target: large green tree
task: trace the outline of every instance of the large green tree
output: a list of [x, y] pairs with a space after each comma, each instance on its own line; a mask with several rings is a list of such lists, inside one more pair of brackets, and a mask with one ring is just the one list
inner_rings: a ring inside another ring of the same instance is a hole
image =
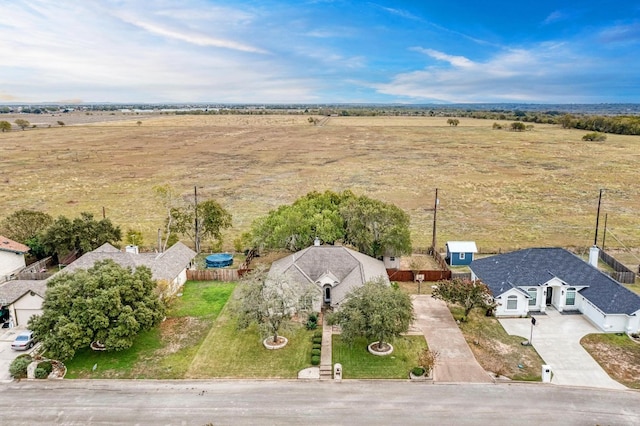
[[32, 239], [41, 234], [46, 228], [52, 224], [53, 219], [49, 214], [34, 210], [22, 209], [14, 212], [2, 220], [0, 224], [0, 233], [10, 239], [26, 244]]
[[489, 310], [495, 306], [491, 292], [485, 284], [479, 281], [474, 281], [467, 279], [463, 279], [453, 278], [455, 279], [439, 281], [432, 292], [432, 297], [438, 299], [454, 304], [462, 306], [464, 310], [465, 319], [473, 309], [477, 307]]
[[253, 222], [250, 236], [251, 242], [255, 247], [262, 249], [284, 249], [296, 251], [311, 245], [316, 237], [329, 244], [340, 242], [352, 245], [362, 252], [371, 256], [378, 257], [385, 254], [398, 255], [411, 252], [411, 246], [408, 215], [396, 206], [363, 196], [357, 196], [349, 191], [338, 193], [327, 191], [323, 193], [312, 192], [298, 199], [291, 205], [281, 206], [264, 217]]
[[332, 314], [328, 320], [333, 324], [341, 325], [341, 338], [347, 342], [353, 342], [355, 338], [362, 336], [377, 341], [377, 345], [380, 349], [391, 339], [407, 332], [415, 317], [412, 302], [408, 294], [389, 285], [383, 279], [377, 279], [368, 282], [350, 293], [347, 297], [346, 302], [342, 303], [338, 311]]
[[116, 243], [121, 240], [121, 231], [119, 227], [113, 225], [110, 219], [106, 218], [99, 220], [94, 219], [93, 215], [84, 211], [80, 216], [72, 220], [64, 216], [59, 216], [47, 229], [44, 233], [42, 240], [43, 244], [48, 252], [56, 254], [60, 256], [72, 251], [76, 250], [81, 254], [91, 251], [106, 243]]
[[137, 334], [153, 327], [164, 317], [164, 307], [155, 291], [156, 285], [147, 267], [139, 267], [134, 270], [121, 267], [110, 259], [96, 263], [91, 269], [59, 274], [49, 282], [43, 305], [43, 315], [30, 318], [28, 326], [39, 338], [46, 352], [56, 359], [72, 359], [78, 349], [89, 347], [92, 342], [100, 342], [106, 351], [119, 351], [131, 347]]

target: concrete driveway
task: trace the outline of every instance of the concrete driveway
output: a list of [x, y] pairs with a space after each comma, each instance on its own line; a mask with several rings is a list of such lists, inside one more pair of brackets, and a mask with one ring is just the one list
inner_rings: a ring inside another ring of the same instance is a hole
[[[626, 389], [626, 387], [610, 378], [607, 374], [579, 343], [581, 338], [588, 334], [601, 332], [580, 314], [563, 315], [554, 309], [547, 309], [546, 315], [535, 315], [537, 323], [533, 331], [532, 344], [538, 353], [551, 368], [553, 373], [551, 383], [562, 385], [595, 387], [613, 389]], [[531, 327], [531, 318], [512, 318], [499, 320], [508, 334], [522, 336], [524, 341], [529, 339]]]
[[33, 351], [33, 349], [26, 351], [15, 351], [11, 349], [11, 344], [17, 335], [26, 329], [17, 327], [16, 328], [6, 329], [0, 329], [0, 382], [12, 381], [9, 371], [9, 367], [12, 361], [19, 355], [23, 353], [29, 353]]
[[430, 349], [439, 353], [439, 357], [434, 368], [433, 375], [434, 382], [475, 383], [492, 383], [492, 379], [476, 360], [445, 302], [433, 298], [429, 295], [414, 295], [412, 297], [416, 320], [414, 327], [420, 330], [424, 335]]

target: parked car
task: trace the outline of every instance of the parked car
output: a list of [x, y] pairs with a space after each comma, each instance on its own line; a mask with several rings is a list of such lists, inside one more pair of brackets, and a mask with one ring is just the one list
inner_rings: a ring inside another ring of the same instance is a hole
[[35, 344], [35, 340], [34, 335], [32, 331], [27, 330], [18, 334], [11, 345], [12, 350], [26, 350], [32, 348]]

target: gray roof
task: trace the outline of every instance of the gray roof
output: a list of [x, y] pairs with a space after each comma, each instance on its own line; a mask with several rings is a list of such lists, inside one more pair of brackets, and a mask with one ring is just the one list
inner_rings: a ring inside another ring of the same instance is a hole
[[496, 298], [511, 288], [530, 286], [541, 286], [553, 278], [558, 278], [570, 286], [589, 286], [579, 291], [582, 295], [606, 314], [626, 314], [630, 315], [640, 310], [640, 296], [625, 287], [606, 274], [597, 269], [567, 250], [560, 248], [530, 248], [509, 253], [497, 255], [473, 261], [470, 265], [472, 272], [485, 283]]
[[140, 266], [148, 266], [151, 270], [153, 279], [171, 281], [177, 277], [190, 263], [197, 254], [181, 242], [177, 242], [165, 252], [161, 253], [129, 253], [121, 251], [107, 243], [92, 252], [88, 252], [66, 267], [62, 272], [71, 272], [81, 269], [90, 269], [96, 262], [107, 259], [111, 259], [121, 266], [134, 269]]
[[31, 291], [44, 298], [44, 295], [46, 291], [46, 280], [11, 280], [0, 285], [0, 303], [5, 303], [8, 305], [13, 303], [27, 293]]
[[342, 246], [323, 245], [309, 247], [277, 261], [273, 262], [269, 274], [277, 274], [286, 275], [297, 282], [304, 283], [314, 283], [324, 276], [338, 282], [332, 290], [332, 298], [336, 303], [340, 303], [350, 291], [377, 277], [381, 277], [388, 282], [388, 276], [383, 262], [358, 252]]

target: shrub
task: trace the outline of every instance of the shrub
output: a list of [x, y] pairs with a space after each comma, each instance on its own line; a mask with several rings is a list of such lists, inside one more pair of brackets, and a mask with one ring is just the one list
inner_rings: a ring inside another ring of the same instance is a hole
[[315, 333], [314, 331], [313, 338], [317, 338], [318, 337], [322, 338], [322, 331], [316, 331]]
[[411, 373], [415, 376], [421, 376], [425, 374], [426, 372], [425, 368], [421, 367], [414, 367], [411, 371]]
[[35, 378], [40, 379], [45, 379], [48, 377], [49, 373], [44, 369], [43, 368], [37, 367], [34, 372]]
[[525, 124], [521, 122], [515, 122], [511, 123], [510, 127], [512, 131], [518, 131], [516, 132], [524, 131], [526, 128]]
[[432, 351], [427, 347], [418, 353], [418, 361], [419, 365], [423, 368], [427, 374], [431, 372], [436, 363], [439, 356], [439, 352]]
[[32, 360], [30, 357], [18, 357], [12, 362], [9, 368], [9, 371], [12, 377], [18, 379], [27, 377], [27, 369]]
[[318, 326], [317, 321], [313, 321], [310, 319], [309, 319], [306, 324], [307, 331], [308, 330], [315, 330], [317, 327]]
[[317, 344], [321, 344], [322, 342], [322, 337], [314, 337], [313, 339], [313, 343]]
[[44, 369], [49, 375], [53, 370], [53, 366], [51, 362], [49, 361], [41, 361], [43, 362], [39, 362], [37, 367]]
[[319, 355], [315, 355], [311, 357], [311, 364], [315, 366], [320, 364], [320, 357]]
[[493, 125], [493, 129], [498, 130], [503, 129], [503, 126], [500, 124], [496, 122], [494, 122]]
[[607, 136], [603, 134], [596, 132], [585, 134], [582, 138], [583, 141], [599, 141], [601, 142], [606, 140]]
[[312, 348], [313, 349], [321, 349], [321, 345], [322, 347], [321, 343], [313, 343]]
[[313, 356], [322, 354], [321, 353], [321, 349], [312, 349], [311, 354]]

